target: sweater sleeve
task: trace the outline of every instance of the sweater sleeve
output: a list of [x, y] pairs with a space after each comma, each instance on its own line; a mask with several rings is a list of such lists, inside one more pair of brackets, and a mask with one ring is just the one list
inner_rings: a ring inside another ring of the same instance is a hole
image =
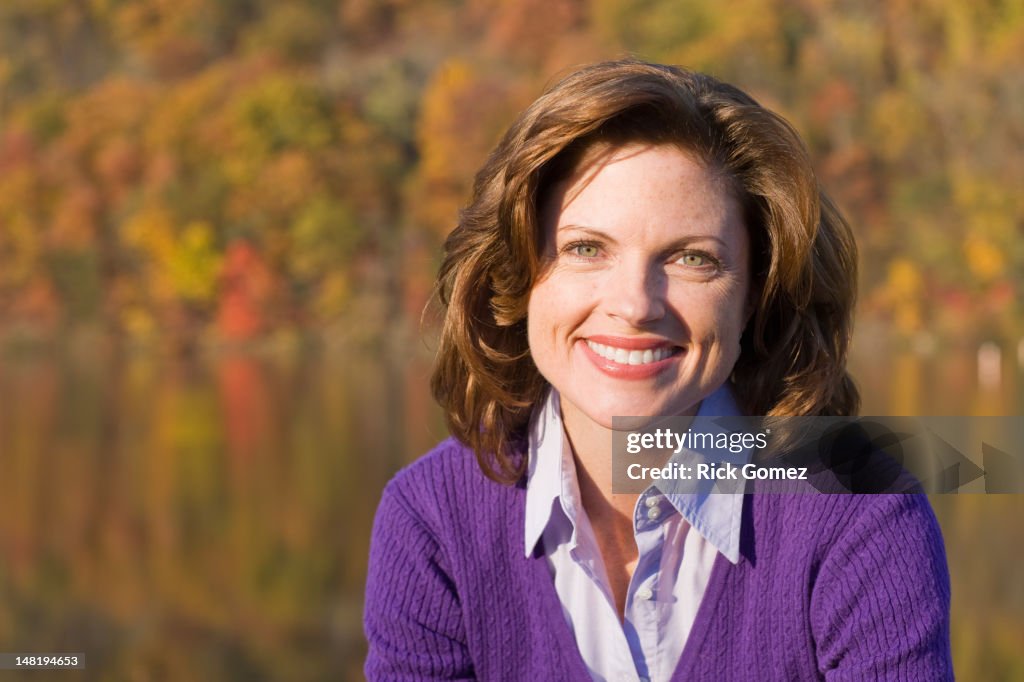
[[949, 629], [950, 583], [941, 532], [925, 495], [883, 495], [869, 497], [825, 556], [811, 591], [810, 615], [819, 668], [829, 682], [861, 680], [953, 680]]
[[460, 602], [438, 541], [416, 516], [393, 483], [386, 488], [376, 514], [371, 540], [364, 620], [369, 649], [364, 671], [368, 680], [474, 680], [474, 672], [467, 647]]

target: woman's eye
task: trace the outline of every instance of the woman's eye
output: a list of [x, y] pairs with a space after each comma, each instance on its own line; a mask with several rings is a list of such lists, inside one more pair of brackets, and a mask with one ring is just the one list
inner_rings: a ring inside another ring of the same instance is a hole
[[589, 244], [577, 244], [572, 247], [571, 251], [573, 255], [585, 258], [595, 258], [598, 254], [598, 249], [596, 246]]
[[702, 254], [690, 253], [682, 256], [679, 260], [682, 264], [691, 267], [699, 267], [710, 264], [710, 260]]

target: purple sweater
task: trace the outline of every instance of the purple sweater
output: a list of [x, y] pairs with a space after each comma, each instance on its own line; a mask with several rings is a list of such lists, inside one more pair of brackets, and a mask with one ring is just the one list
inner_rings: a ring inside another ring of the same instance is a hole
[[[673, 680], [952, 680], [949, 634], [950, 587], [941, 533], [926, 498], [920, 495], [796, 495], [752, 494], [745, 496], [740, 561], [735, 565], [719, 555]], [[524, 558], [524, 487], [499, 485], [482, 476], [471, 451], [451, 438], [396, 475], [385, 489], [372, 534], [364, 625], [370, 646], [365, 671], [369, 680], [590, 680], [543, 558]]]

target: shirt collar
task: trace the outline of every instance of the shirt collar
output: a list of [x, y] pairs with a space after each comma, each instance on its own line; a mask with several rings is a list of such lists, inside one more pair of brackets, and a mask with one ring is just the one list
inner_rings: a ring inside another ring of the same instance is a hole
[[[581, 504], [575, 467], [566, 465], [569, 446], [563, 430], [558, 392], [552, 387], [532, 416], [529, 429], [527, 494], [525, 504], [525, 554], [530, 556], [551, 520], [554, 503], [558, 502], [573, 526], [573, 542], [576, 536], [576, 511]], [[743, 493], [669, 493], [664, 496], [699, 533], [732, 563], [739, 562], [740, 528], [742, 515]], [[719, 417], [742, 416], [728, 382], [703, 400], [698, 411], [697, 417]]]
[[531, 555], [549, 522], [554, 502], [561, 501], [563, 445], [564, 436], [560, 410], [559, 393], [552, 387], [539, 407], [532, 415], [529, 430], [527, 494], [525, 504], [525, 549], [527, 557]]
[[[740, 536], [743, 502], [744, 496], [742, 492], [732, 493], [711, 493], [708, 489], [695, 493], [666, 493], [666, 497], [697, 531], [733, 564], [738, 563], [740, 555]], [[709, 418], [701, 425], [709, 429], [724, 428], [715, 424], [713, 417], [735, 417], [743, 416], [737, 405], [730, 385], [726, 383], [703, 401], [696, 417]], [[746, 450], [734, 457], [733, 464], [742, 464], [749, 460], [750, 451]], [[717, 452], [715, 458], [720, 459], [722, 454]]]

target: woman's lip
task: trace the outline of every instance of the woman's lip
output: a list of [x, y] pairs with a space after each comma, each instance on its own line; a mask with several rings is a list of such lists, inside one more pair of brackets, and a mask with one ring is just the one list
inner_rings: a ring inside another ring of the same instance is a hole
[[[590, 360], [599, 371], [613, 378], [636, 380], [650, 378], [666, 370], [678, 362], [682, 354], [681, 352], [674, 353], [661, 360], [644, 364], [633, 365], [620, 363], [608, 359], [600, 355], [589, 346], [586, 340], [581, 339], [576, 345], [580, 348], [582, 353]], [[588, 337], [596, 342], [597, 337]], [[632, 350], [640, 350], [638, 347]]]
[[647, 337], [624, 337], [601, 335], [594, 335], [584, 338], [596, 343], [626, 350], [653, 350], [657, 348], [676, 348], [678, 345], [663, 339]]

